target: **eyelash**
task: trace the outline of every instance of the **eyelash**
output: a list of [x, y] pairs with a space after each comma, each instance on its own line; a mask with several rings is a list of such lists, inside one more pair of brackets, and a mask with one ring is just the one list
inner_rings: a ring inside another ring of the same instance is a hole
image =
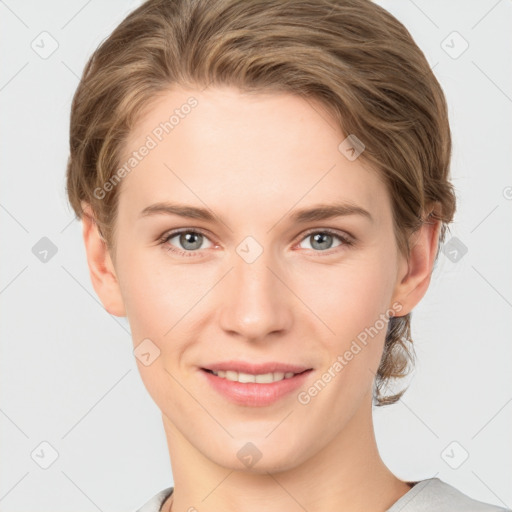
[[[347, 235], [343, 235], [336, 231], [327, 228], [325, 229], [313, 229], [306, 232], [300, 239], [298, 244], [313, 234], [328, 234], [337, 238], [342, 244], [332, 249], [328, 249], [324, 251], [316, 251], [312, 249], [315, 252], [319, 253], [319, 256], [328, 255], [333, 255], [333, 250], [337, 253], [336, 249], [341, 249], [344, 247], [350, 247], [354, 245], [355, 241], [353, 237]], [[200, 234], [209, 239], [208, 235], [205, 232], [198, 228], [184, 228], [168, 232], [166, 232], [158, 241], [159, 245], [167, 244], [170, 239], [182, 233], [189, 233]], [[174, 253], [180, 256], [189, 257], [202, 257], [195, 254], [201, 251], [200, 250], [190, 251], [186, 251], [176, 248], [169, 244], [165, 251]]]

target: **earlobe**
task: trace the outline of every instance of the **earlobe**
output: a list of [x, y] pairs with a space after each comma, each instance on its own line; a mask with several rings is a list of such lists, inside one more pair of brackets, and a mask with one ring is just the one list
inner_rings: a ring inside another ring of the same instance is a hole
[[126, 312], [114, 266], [106, 243], [100, 233], [91, 208], [88, 204], [82, 202], [82, 207], [84, 214], [82, 218], [83, 228], [83, 236], [91, 281], [96, 292], [106, 310], [111, 314], [117, 316], [126, 316]]
[[429, 220], [423, 223], [419, 229], [410, 237], [410, 252], [408, 260], [403, 262], [398, 276], [394, 294], [395, 300], [401, 303], [402, 307], [400, 317], [408, 314], [418, 304], [425, 294], [430, 283], [433, 267], [437, 253], [441, 224], [441, 220]]

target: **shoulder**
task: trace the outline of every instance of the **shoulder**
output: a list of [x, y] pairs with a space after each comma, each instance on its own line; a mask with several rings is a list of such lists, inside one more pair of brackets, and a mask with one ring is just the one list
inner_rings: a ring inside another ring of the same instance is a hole
[[431, 478], [417, 482], [411, 490], [401, 497], [387, 512], [429, 512], [434, 510], [437, 512], [512, 512], [510, 509], [500, 507], [475, 500], [468, 496], [449, 484], [437, 478]]
[[155, 495], [149, 500], [140, 508], [135, 511], [137, 512], [160, 512], [160, 509], [165, 500], [171, 495], [174, 489], [173, 487], [169, 487], [159, 492]]

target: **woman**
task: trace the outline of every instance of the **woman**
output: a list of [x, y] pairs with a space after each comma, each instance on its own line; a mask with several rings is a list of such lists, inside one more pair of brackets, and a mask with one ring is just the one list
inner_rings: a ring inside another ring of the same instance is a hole
[[81, 220], [92, 282], [108, 313], [128, 317], [141, 378], [162, 413], [175, 484], [150, 499], [140, 511], [331, 511], [501, 510], [474, 500], [436, 477], [418, 482], [400, 480], [386, 467], [378, 452], [372, 421], [372, 406], [397, 402], [404, 390], [388, 393], [388, 384], [407, 374], [411, 357], [410, 313], [427, 291], [438, 248], [455, 211], [455, 195], [449, 180], [451, 142], [445, 97], [424, 56], [404, 27], [385, 10], [369, 1], [244, 0], [149, 0], [125, 19], [91, 57], [73, 101], [67, 187], [71, 204]]

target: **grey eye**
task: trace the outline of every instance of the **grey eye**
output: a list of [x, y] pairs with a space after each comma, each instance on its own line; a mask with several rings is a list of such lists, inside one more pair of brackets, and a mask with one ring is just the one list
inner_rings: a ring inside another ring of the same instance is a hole
[[[310, 247], [305, 247], [321, 251], [326, 250], [341, 244], [341, 240], [339, 236], [326, 232], [317, 232], [307, 235], [304, 239], [304, 241], [310, 241]], [[340, 240], [340, 243], [333, 245], [333, 241], [336, 239]]]
[[204, 237], [202, 234], [194, 232], [185, 232], [179, 234], [179, 242], [184, 249], [189, 250], [195, 250], [200, 248], [203, 242]]

